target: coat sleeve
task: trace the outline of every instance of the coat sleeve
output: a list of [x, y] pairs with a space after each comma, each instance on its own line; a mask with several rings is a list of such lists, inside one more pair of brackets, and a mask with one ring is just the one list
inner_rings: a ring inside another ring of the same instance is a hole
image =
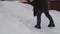
[[50, 0], [46, 0], [48, 1], [48, 9], [50, 9]]

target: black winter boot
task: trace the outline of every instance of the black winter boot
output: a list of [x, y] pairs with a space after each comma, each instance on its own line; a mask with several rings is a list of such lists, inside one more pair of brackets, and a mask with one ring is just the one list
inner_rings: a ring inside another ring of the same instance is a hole
[[55, 27], [55, 24], [49, 24], [48, 27]]
[[35, 25], [35, 28], [41, 29], [41, 26], [37, 25]]

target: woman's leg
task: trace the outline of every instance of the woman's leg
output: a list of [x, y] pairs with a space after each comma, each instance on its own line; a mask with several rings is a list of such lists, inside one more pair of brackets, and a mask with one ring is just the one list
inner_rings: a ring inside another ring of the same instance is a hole
[[49, 11], [45, 12], [47, 11], [44, 12], [46, 16], [47, 16], [50, 21], [50, 25], [49, 23], [48, 27], [55, 27], [54, 21], [53, 20], [49, 13]]
[[35, 28], [41, 29], [41, 14], [39, 15], [37, 15], [37, 25], [36, 23]]

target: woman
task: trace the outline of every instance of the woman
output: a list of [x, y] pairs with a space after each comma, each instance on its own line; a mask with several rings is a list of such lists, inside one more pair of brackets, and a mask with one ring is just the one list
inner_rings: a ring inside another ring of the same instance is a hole
[[41, 14], [44, 13], [45, 13], [46, 17], [50, 20], [50, 22], [48, 26], [49, 27], [55, 27], [54, 21], [53, 20], [49, 13], [50, 1], [51, 0], [33, 0], [31, 4], [32, 4], [34, 8], [33, 7], [34, 11], [34, 16], [37, 16], [37, 25], [36, 23], [35, 28], [41, 29]]
[[44, 13], [45, 13], [46, 17], [50, 20], [50, 22], [48, 26], [49, 27], [55, 27], [54, 21], [53, 20], [49, 13], [50, 1], [51, 0], [32, 0], [34, 1], [30, 0], [26, 0], [29, 1], [27, 3], [29, 4], [30, 2], [32, 6], [33, 4], [33, 8], [34, 12], [33, 10], [34, 16], [37, 16], [37, 25], [36, 23], [35, 28], [41, 29], [41, 14]]

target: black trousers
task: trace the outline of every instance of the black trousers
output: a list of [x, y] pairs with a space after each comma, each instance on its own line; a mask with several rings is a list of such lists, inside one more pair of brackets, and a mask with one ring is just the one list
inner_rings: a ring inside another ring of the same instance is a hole
[[[49, 20], [50, 22], [50, 24], [54, 24], [53, 20], [49, 13], [50, 12], [44, 12], [44, 13]], [[39, 25], [40, 27], [41, 23], [41, 15], [37, 15], [37, 25]], [[42, 14], [42, 13], [41, 12], [41, 14]]]

